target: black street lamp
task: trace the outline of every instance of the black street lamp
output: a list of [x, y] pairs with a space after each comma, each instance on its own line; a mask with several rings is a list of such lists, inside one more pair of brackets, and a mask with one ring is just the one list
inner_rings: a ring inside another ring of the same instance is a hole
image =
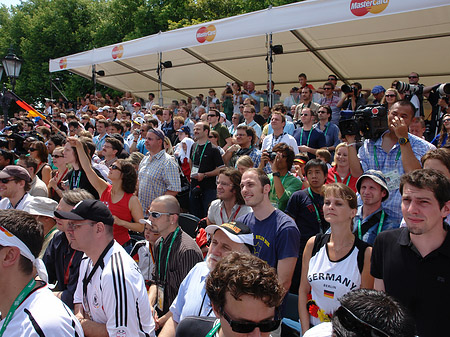
[[[4, 69], [7, 77], [9, 77], [11, 82], [12, 87], [12, 91], [14, 91], [16, 80], [19, 76], [21, 68], [23, 61], [15, 55], [14, 50], [10, 48], [7, 55], [3, 58], [0, 73], [0, 80]], [[4, 116], [4, 127], [6, 127], [8, 122], [8, 110], [11, 102], [11, 98], [6, 96], [7, 90], [4, 82], [2, 90], [0, 97], [0, 105], [2, 108]]]

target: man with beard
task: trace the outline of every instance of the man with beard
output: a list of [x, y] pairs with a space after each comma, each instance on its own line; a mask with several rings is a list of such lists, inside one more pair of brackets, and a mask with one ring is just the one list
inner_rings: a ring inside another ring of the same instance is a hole
[[172, 315], [165, 324], [163, 329], [158, 337], [164, 337], [175, 336], [175, 331], [177, 326], [182, 319], [188, 316], [215, 316], [211, 304], [206, 292], [205, 286], [206, 278], [210, 272], [222, 258], [234, 251], [249, 253], [253, 251], [253, 235], [249, 227], [241, 222], [232, 222], [222, 224], [221, 226], [211, 225], [206, 228], [207, 233], [212, 237], [206, 260], [197, 264], [189, 273], [183, 281], [180, 286], [178, 294], [170, 308]]

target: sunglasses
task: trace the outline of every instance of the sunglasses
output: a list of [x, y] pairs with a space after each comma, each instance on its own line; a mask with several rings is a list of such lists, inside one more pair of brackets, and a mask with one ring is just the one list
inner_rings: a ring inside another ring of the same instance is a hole
[[418, 78], [418, 76], [408, 76], [409, 79]]
[[122, 172], [121, 170], [122, 169], [117, 166], [118, 165], [113, 164], [110, 166], [110, 171], [111, 169], [114, 170], [119, 170], [121, 172]]
[[337, 79], [335, 78], [328, 78], [328, 81], [337, 81]]
[[310, 115], [306, 114], [300, 114], [300, 116], [305, 116], [305, 117]]
[[216, 115], [214, 114], [208, 114], [207, 117], [216, 117]]
[[319, 110], [318, 113], [327, 113], [329, 112], [325, 111]]
[[385, 95], [385, 97], [396, 97], [396, 95], [394, 94], [387, 94], [389, 95]]
[[279, 326], [282, 320], [269, 320], [256, 323], [252, 322], [242, 321], [231, 320], [231, 319], [226, 312], [222, 310], [222, 314], [225, 319], [228, 323], [234, 332], [239, 333], [251, 333], [255, 328], [259, 328], [260, 332], [270, 332], [276, 330]]
[[443, 120], [443, 124], [444, 123], [450, 122], [450, 119], [447, 119]]
[[4, 184], [6, 184], [10, 182], [11, 181], [15, 180], [15, 178], [2, 178], [1, 180], [0, 178], [0, 182]]
[[[358, 317], [352, 312], [347, 308], [342, 305], [335, 313], [335, 315], [338, 314], [339, 320], [341, 323], [347, 330], [354, 331], [357, 329], [359, 333], [363, 332], [362, 329], [366, 330], [370, 330], [370, 336], [375, 337], [382, 337], [380, 336], [391, 337], [387, 333], [376, 327], [364, 321]], [[344, 313], [343, 315], [339, 315], [340, 311]], [[354, 323], [358, 322], [359, 326]]]
[[177, 214], [179, 213], [175, 213], [159, 212], [155, 212], [157, 211], [149, 212], [151, 211], [147, 212], [147, 213], [149, 216], [150, 217], [157, 219], [161, 217], [163, 215], [172, 215]]
[[209, 139], [216, 138], [215, 136], [208, 136]]
[[37, 151], [37, 149], [35, 148], [29, 148], [28, 151], [31, 152]]
[[51, 155], [53, 156], [51, 157], [55, 159], [64, 157], [64, 155], [58, 155], [54, 154], [55, 155]]

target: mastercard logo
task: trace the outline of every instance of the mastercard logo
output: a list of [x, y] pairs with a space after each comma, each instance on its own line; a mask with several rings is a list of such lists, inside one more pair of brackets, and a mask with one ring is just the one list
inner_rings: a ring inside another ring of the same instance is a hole
[[67, 66], [67, 60], [66, 58], [62, 58], [59, 62], [59, 65], [60, 69], [65, 69]]
[[381, 13], [381, 12], [385, 10], [389, 3], [389, 0], [352, 0], [350, 4], [350, 9], [352, 13], [356, 16], [363, 16], [370, 12], [370, 13], [375, 14]]
[[206, 27], [202, 27], [198, 29], [196, 34], [196, 38], [199, 43], [203, 43], [206, 41], [210, 42], [213, 41], [216, 35], [216, 28], [214, 25], [210, 25]]
[[123, 55], [123, 51], [124, 49], [122, 45], [118, 45], [120, 46], [115, 46], [112, 50], [112, 58], [114, 59], [118, 59], [122, 57]]

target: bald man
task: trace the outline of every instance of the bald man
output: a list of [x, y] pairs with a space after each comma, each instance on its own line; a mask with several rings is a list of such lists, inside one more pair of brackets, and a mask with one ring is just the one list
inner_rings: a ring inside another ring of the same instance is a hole
[[162, 237], [155, 244], [155, 266], [153, 278], [154, 282], [151, 286], [149, 292], [149, 299], [152, 306], [156, 305], [155, 320], [157, 329], [162, 327], [170, 316], [168, 313], [170, 306], [177, 295], [180, 284], [191, 269], [199, 262], [203, 260], [202, 252], [194, 240], [179, 227], [178, 222], [180, 210], [180, 205], [175, 197], [169, 195], [165, 195], [154, 199], [150, 206], [149, 213], [149, 219], [144, 221], [149, 225], [152, 232], [157, 233]]

